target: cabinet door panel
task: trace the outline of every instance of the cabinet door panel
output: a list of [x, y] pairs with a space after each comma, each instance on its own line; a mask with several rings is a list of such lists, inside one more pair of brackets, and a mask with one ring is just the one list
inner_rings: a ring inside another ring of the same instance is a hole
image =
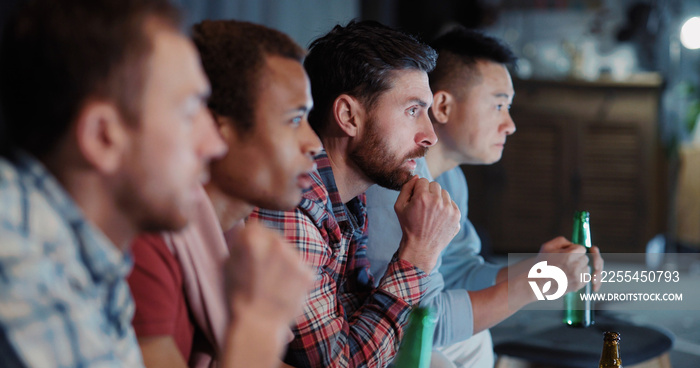
[[645, 187], [640, 184], [644, 176], [643, 169], [648, 166], [643, 162], [643, 139], [637, 122], [617, 122], [611, 123], [589, 122], [583, 124], [580, 138], [580, 163], [582, 182], [582, 189], [579, 206], [591, 212], [592, 239], [604, 252], [621, 252], [634, 251], [635, 247], [642, 241], [641, 237], [643, 220], [648, 212], [644, 194]]

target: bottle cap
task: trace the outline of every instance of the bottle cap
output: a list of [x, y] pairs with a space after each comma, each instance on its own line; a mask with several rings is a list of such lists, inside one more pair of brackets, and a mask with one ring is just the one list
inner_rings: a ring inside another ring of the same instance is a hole
[[621, 336], [622, 335], [618, 332], [611, 331], [608, 331], [604, 332], [604, 341], [608, 342], [612, 342], [613, 341], [617, 342], [620, 340]]

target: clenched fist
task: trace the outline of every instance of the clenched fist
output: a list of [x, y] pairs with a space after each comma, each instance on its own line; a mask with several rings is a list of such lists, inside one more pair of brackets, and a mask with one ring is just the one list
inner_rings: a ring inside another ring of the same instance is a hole
[[461, 214], [457, 206], [446, 191], [436, 182], [430, 182], [426, 179], [415, 176], [403, 186], [394, 206], [403, 234], [399, 248], [399, 258], [408, 261], [425, 272], [430, 273], [435, 265], [441, 252], [459, 231]]
[[278, 234], [254, 222], [250, 222], [237, 233], [230, 250], [231, 254], [225, 268], [226, 283], [233, 317], [247, 318], [252, 315], [262, 323], [277, 323], [280, 327], [278, 338], [284, 342], [288, 341], [288, 326], [301, 312], [307, 293], [312, 288], [314, 277], [312, 270], [303, 264], [295, 249]]

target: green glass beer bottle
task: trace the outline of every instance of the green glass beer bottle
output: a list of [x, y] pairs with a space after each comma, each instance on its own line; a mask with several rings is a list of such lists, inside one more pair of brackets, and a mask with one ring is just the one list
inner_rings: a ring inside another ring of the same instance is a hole
[[393, 362], [390, 366], [394, 368], [428, 368], [430, 364], [433, 341], [434, 330], [437, 318], [433, 310], [427, 307], [416, 307], [411, 311], [405, 333], [396, 356]]
[[[564, 297], [564, 315], [563, 322], [568, 325], [574, 327], [587, 327], [594, 323], [593, 316], [592, 303], [590, 300], [582, 298], [580, 294], [591, 294], [592, 290], [592, 285], [590, 281], [583, 288], [578, 291], [567, 293]], [[574, 215], [574, 222], [572, 240], [573, 243], [585, 246], [588, 252], [590, 252], [591, 242], [589, 212], [585, 211], [577, 211]], [[589, 265], [589, 274], [592, 273]]]
[[599, 368], [623, 368], [620, 356], [619, 346], [619, 342], [621, 337], [619, 332], [606, 331], [604, 334], [604, 338], [603, 347], [599, 364]]

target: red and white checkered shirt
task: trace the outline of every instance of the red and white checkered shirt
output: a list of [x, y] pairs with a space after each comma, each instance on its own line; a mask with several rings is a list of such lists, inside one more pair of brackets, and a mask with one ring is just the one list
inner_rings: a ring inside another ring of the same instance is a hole
[[419, 304], [428, 276], [409, 262], [394, 258], [377, 287], [373, 287], [373, 282], [366, 254], [366, 233], [367, 218], [364, 194], [354, 198], [346, 204], [341, 201], [326, 152], [321, 152], [316, 158], [317, 170], [311, 175], [315, 183], [304, 194], [301, 202], [295, 210], [286, 212], [257, 209], [251, 216], [268, 227], [279, 230], [301, 253], [305, 262], [316, 270], [317, 276], [313, 289], [307, 298], [303, 315], [298, 318], [293, 329], [295, 336], [289, 347], [286, 362], [297, 367], [385, 367], [392, 359], [398, 347], [411, 306]]

